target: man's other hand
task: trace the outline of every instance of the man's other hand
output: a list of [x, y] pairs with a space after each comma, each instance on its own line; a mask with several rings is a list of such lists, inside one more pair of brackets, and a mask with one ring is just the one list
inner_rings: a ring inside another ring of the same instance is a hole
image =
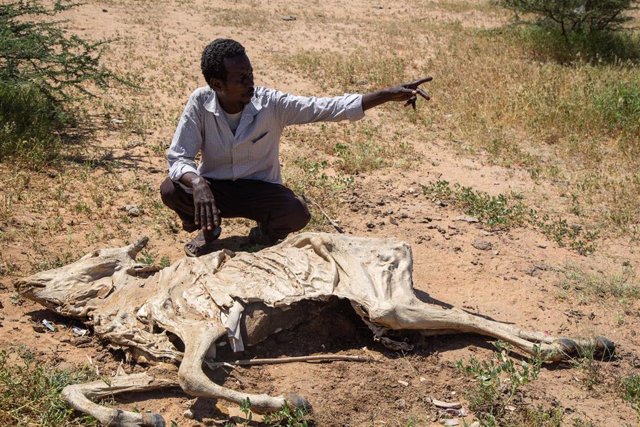
[[206, 180], [204, 178], [198, 177], [192, 181], [193, 197], [194, 201], [195, 213], [194, 222], [204, 231], [208, 231], [212, 230], [220, 225], [220, 211], [217, 209], [213, 195]]

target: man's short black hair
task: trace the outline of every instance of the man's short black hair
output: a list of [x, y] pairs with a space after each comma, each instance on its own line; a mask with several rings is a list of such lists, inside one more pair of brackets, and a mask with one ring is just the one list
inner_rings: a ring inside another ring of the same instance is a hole
[[226, 82], [227, 72], [223, 63], [224, 59], [234, 57], [245, 54], [245, 49], [241, 44], [234, 40], [230, 39], [216, 39], [204, 48], [201, 60], [201, 70], [208, 85], [212, 77]]

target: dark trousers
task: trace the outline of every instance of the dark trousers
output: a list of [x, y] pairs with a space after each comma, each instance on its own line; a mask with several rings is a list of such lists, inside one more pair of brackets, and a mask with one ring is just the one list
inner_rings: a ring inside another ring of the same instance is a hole
[[[222, 218], [247, 218], [258, 222], [263, 233], [274, 239], [283, 239], [290, 233], [304, 228], [310, 220], [310, 214], [305, 202], [285, 186], [256, 180], [242, 179], [234, 181], [228, 180], [213, 180], [207, 179], [215, 200], [216, 206], [220, 210]], [[178, 184], [167, 178], [161, 185], [160, 189], [163, 203], [178, 214], [183, 224], [183, 229], [190, 232], [198, 229], [194, 221], [195, 210], [193, 196], [189, 194]]]

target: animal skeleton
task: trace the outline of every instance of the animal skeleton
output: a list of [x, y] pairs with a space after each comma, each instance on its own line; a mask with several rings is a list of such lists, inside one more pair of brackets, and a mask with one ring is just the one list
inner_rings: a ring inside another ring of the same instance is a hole
[[[256, 343], [279, 328], [277, 318], [267, 315], [281, 309], [303, 305], [308, 300], [325, 301], [333, 297], [349, 300], [354, 308], [379, 339], [389, 330], [414, 330], [430, 335], [441, 333], [472, 332], [503, 340], [531, 355], [538, 349], [550, 360], [560, 360], [586, 346], [612, 352], [615, 344], [603, 338], [576, 340], [554, 337], [544, 333], [527, 331], [453, 308], [449, 309], [421, 301], [415, 295], [412, 282], [412, 254], [408, 244], [392, 239], [377, 239], [318, 233], [302, 233], [289, 238], [277, 245], [255, 253], [235, 253], [223, 250], [198, 258], [183, 258], [166, 268], [154, 269], [136, 262], [135, 256], [147, 243], [147, 237], [124, 248], [97, 250], [66, 266], [33, 275], [15, 283], [20, 293], [64, 315], [80, 319], [93, 326], [95, 335], [115, 345], [135, 350], [150, 360], [169, 361], [179, 364], [177, 379], [149, 373], [117, 376], [107, 384], [103, 381], [65, 387], [63, 394], [68, 403], [79, 411], [90, 414], [104, 424], [128, 426], [160, 426], [165, 424], [160, 415], [135, 413], [100, 406], [91, 400], [126, 391], [143, 391], [179, 385], [188, 395], [223, 399], [240, 404], [248, 399], [254, 412], [276, 411], [286, 405], [297, 407], [309, 406], [305, 399], [293, 394], [278, 396], [240, 392], [216, 384], [203, 373], [203, 365], [215, 358], [217, 340], [227, 335], [235, 348]], [[250, 321], [248, 314], [258, 302], [264, 308], [262, 316]], [[175, 346], [176, 336], [184, 345]], [[240, 331], [244, 328], [247, 332], [244, 340]]]

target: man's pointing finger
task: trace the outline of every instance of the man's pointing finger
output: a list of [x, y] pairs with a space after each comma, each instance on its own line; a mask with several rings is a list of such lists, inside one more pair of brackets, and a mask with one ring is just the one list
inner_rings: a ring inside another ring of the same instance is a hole
[[430, 76], [427, 76], [427, 77], [420, 79], [417, 80], [409, 84], [411, 85], [408, 86], [415, 87], [416, 87], [422, 84], [433, 80], [434, 79]]

